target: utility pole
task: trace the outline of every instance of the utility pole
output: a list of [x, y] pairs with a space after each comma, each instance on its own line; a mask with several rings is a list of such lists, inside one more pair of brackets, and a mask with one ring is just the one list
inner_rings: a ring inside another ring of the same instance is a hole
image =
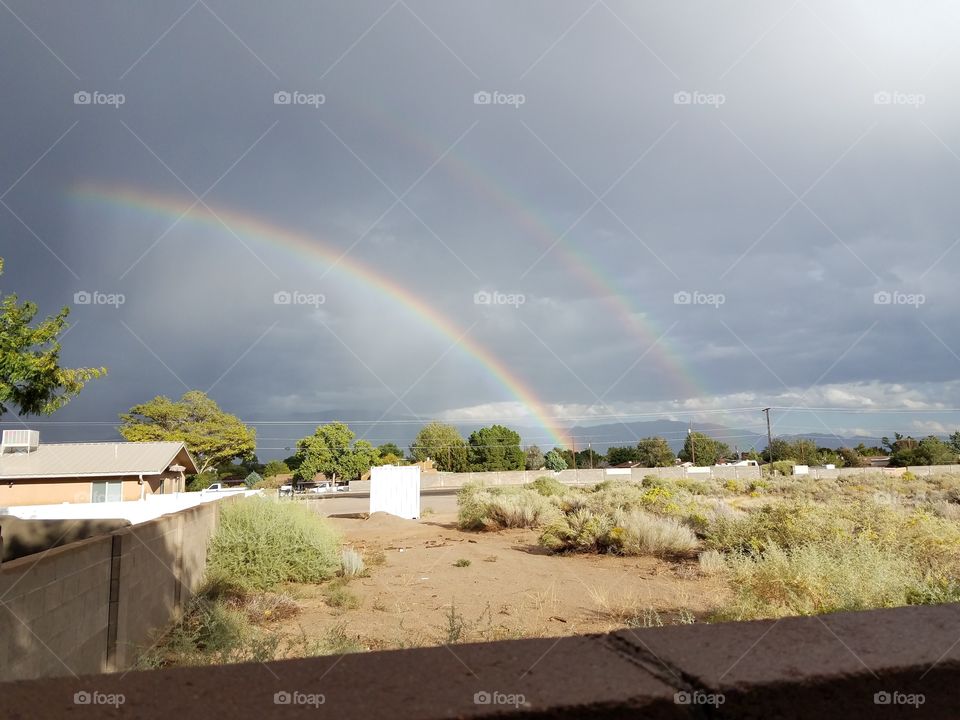
[[766, 416], [767, 431], [768, 437], [768, 459], [771, 464], [773, 462], [772, 447], [772, 438], [770, 417], [770, 413], [771, 407], [762, 409]]
[[693, 435], [692, 426], [692, 422], [688, 424], [688, 436], [690, 440], [691, 456], [691, 462], [693, 466], [696, 466], [695, 447], [695, 439]]

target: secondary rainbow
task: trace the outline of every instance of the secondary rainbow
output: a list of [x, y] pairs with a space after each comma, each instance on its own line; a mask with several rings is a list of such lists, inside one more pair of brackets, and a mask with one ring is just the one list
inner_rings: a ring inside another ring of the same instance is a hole
[[552, 418], [548, 409], [531, 388], [509, 369], [503, 361], [474, 339], [450, 318], [413, 293], [410, 289], [349, 255], [345, 255], [312, 237], [250, 215], [217, 206], [212, 212], [199, 205], [191, 208], [192, 203], [184, 199], [135, 189], [84, 182], [74, 187], [70, 194], [75, 198], [138, 210], [143, 212], [175, 218], [224, 230], [221, 220], [227, 223], [232, 230], [252, 239], [284, 247], [306, 258], [324, 261], [385, 296], [396, 301], [455, 343], [472, 357], [515, 398], [523, 404], [549, 434], [552, 441], [562, 447], [571, 447], [571, 440], [567, 432]]

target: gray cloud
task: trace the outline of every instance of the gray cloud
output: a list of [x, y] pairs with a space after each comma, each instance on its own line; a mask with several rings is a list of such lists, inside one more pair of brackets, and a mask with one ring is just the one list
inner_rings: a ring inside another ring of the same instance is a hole
[[[960, 344], [952, 330], [958, 219], [953, 187], [960, 174], [955, 38], [958, 16], [949, 4], [842, 6], [820, 2], [665, 7], [575, 3], [484, 3], [462, 8], [414, 1], [337, 7], [171, 3], [126, 15], [87, 7], [55, 12], [42, 3], [9, 5], [47, 47], [10, 13], [2, 27], [0, 190], [0, 252], [8, 261], [3, 284], [53, 311], [80, 290], [124, 293], [122, 307], [77, 306], [64, 354], [73, 363], [109, 365], [110, 377], [91, 386], [63, 417], [104, 419], [154, 394], [210, 387], [222, 404], [252, 417], [353, 409], [375, 417], [401, 397], [394, 413], [483, 415], [490, 405], [532, 423], [510, 394], [470, 353], [395, 296], [378, 291], [367, 270], [343, 271], [351, 262], [381, 276], [448, 318], [454, 338], [464, 330], [558, 414], [580, 415], [597, 402], [615, 412], [791, 396], [816, 383], [850, 389], [896, 384], [947, 402], [953, 397]], [[153, 212], [77, 196], [83, 182], [163, 196], [185, 208], [200, 194], [229, 227]], [[276, 306], [273, 294], [284, 289], [325, 295], [320, 308]], [[281, 247], [280, 232], [294, 233], [325, 249], [312, 260]], [[124, 93], [121, 107], [73, 104], [74, 92]], [[473, 294], [484, 290], [525, 296], [523, 305], [476, 305]], [[323, 105], [276, 105], [278, 91], [324, 94]], [[474, 104], [475, 92], [522, 94], [523, 104]], [[272, 240], [252, 236], [232, 212], [277, 228]], [[722, 304], [676, 304], [683, 292], [724, 298]], [[903, 402], [908, 392], [890, 390], [890, 403]], [[329, 271], [332, 258], [345, 253], [348, 262]]]

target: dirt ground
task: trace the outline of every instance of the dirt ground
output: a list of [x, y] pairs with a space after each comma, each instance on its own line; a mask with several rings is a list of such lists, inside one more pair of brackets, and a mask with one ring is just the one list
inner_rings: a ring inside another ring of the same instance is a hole
[[710, 612], [723, 599], [723, 583], [699, 573], [696, 560], [669, 562], [650, 557], [626, 557], [587, 555], [552, 555], [537, 545], [537, 531], [464, 532], [456, 529], [454, 514], [437, 514], [413, 522], [380, 513], [367, 518], [332, 517], [328, 519], [344, 536], [346, 544], [365, 554], [368, 576], [354, 578], [345, 586], [348, 602], [330, 601], [330, 585], [300, 585], [290, 588], [303, 610], [280, 629], [318, 639], [337, 629], [363, 649], [381, 649], [512, 638], [560, 636], [607, 631], [622, 627], [677, 622], [684, 610], [696, 616]]

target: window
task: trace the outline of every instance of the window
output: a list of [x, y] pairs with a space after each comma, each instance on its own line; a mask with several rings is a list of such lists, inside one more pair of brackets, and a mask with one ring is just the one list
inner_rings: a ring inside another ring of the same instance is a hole
[[122, 500], [122, 480], [116, 480], [114, 481], [95, 481], [92, 483], [91, 502], [113, 502]]

